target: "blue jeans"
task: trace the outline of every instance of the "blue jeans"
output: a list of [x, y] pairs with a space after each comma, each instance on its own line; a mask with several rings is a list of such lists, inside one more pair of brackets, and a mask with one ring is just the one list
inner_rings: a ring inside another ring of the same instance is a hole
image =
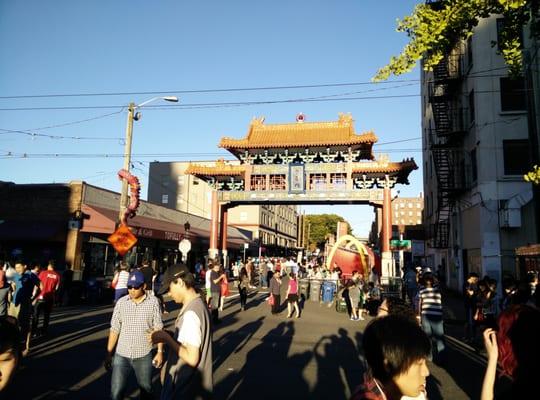
[[123, 400], [126, 386], [132, 370], [135, 372], [136, 379], [140, 389], [140, 399], [152, 399], [152, 352], [142, 358], [132, 359], [115, 354], [113, 359], [112, 368], [113, 368], [111, 382], [111, 398], [114, 400]]
[[422, 327], [424, 331], [430, 339], [433, 348], [432, 351], [434, 358], [440, 356], [445, 349], [444, 336], [444, 327], [443, 320], [442, 316], [426, 315], [422, 315], [421, 318]]
[[114, 303], [115, 303], [122, 297], [128, 294], [128, 290], [127, 288], [123, 288], [121, 289], [115, 289], [115, 294]]
[[267, 276], [267, 274], [260, 273], [260, 286], [263, 287], [268, 287]]

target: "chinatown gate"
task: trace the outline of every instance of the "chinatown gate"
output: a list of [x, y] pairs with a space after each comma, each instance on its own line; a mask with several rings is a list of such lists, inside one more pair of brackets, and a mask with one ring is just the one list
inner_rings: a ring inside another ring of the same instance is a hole
[[227, 210], [238, 205], [287, 204], [319, 205], [324, 204], [364, 204], [382, 208], [381, 248], [382, 264], [382, 276], [389, 276], [392, 262], [390, 243], [392, 233], [391, 190], [396, 184], [408, 184], [408, 176], [411, 171], [418, 168], [413, 159], [406, 159], [401, 162], [390, 162], [387, 156], [373, 157], [372, 146], [378, 140], [373, 131], [356, 135], [351, 114], [340, 114], [337, 121], [323, 122], [304, 122], [303, 114], [298, 114], [295, 123], [283, 124], [264, 124], [264, 118], [252, 120], [246, 137], [242, 139], [222, 138], [219, 147], [226, 149], [240, 161], [231, 164], [219, 159], [213, 167], [191, 164], [185, 172], [206, 181], [213, 189], [212, 194], [211, 223], [209, 257], [218, 257], [220, 246], [223, 256], [227, 258]]

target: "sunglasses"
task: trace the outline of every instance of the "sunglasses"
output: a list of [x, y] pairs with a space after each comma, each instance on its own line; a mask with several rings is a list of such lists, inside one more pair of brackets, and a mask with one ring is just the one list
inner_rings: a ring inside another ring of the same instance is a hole
[[141, 288], [142, 288], [143, 285], [138, 285], [140, 286], [127, 286], [128, 290], [137, 290]]

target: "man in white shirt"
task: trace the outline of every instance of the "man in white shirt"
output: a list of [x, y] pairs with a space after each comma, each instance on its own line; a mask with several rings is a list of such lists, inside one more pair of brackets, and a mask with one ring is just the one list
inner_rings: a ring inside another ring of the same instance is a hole
[[162, 330], [151, 333], [150, 338], [153, 343], [165, 343], [168, 348], [168, 358], [165, 370], [161, 395], [161, 400], [180, 399], [204, 399], [211, 398], [213, 389], [212, 364], [212, 338], [210, 318], [207, 307], [195, 289], [195, 279], [186, 266], [182, 264], [170, 266], [165, 273], [163, 285], [159, 293], [164, 294], [168, 292], [175, 302], [183, 305], [175, 323], [175, 334]]

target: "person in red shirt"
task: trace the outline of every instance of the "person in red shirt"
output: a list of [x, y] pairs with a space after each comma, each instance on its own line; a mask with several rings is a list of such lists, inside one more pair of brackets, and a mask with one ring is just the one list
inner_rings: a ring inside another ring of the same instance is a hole
[[45, 335], [48, 328], [50, 316], [54, 303], [55, 298], [55, 294], [59, 287], [61, 282], [61, 277], [55, 270], [55, 264], [52, 259], [48, 264], [47, 269], [39, 273], [39, 278], [41, 282], [41, 290], [34, 308], [34, 315], [32, 331], [38, 333], [39, 318], [42, 311], [44, 315], [43, 320], [43, 326], [40, 333]]

